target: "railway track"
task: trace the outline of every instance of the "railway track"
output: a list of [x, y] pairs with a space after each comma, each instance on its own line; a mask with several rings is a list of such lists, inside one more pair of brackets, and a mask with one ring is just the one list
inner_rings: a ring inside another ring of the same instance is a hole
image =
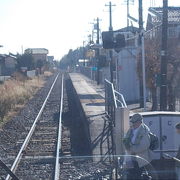
[[[56, 76], [54, 81], [48, 92], [44, 102], [40, 105], [42, 106], [37, 114], [36, 118], [29, 118], [25, 116], [30, 123], [27, 123], [25, 129], [27, 129], [29, 133], [22, 133], [22, 137], [17, 142], [19, 149], [18, 148], [13, 152], [9, 153], [4, 159], [7, 159], [6, 163], [13, 173], [14, 173], [18, 180], [47, 180], [58, 179], [65, 180], [88, 179], [101, 180], [110, 179], [110, 167], [109, 163], [105, 162], [98, 162], [93, 161], [91, 156], [83, 156], [83, 154], [86, 150], [86, 147], [83, 152], [82, 149], [84, 144], [79, 141], [77, 145], [76, 142], [79, 138], [80, 140], [79, 136], [84, 136], [78, 133], [82, 131], [81, 127], [79, 123], [76, 131], [74, 126], [76, 121], [73, 120], [80, 118], [77, 107], [74, 107], [75, 103], [70, 100], [72, 102], [72, 106], [70, 108], [68, 104], [68, 98], [66, 92], [67, 91], [63, 91], [63, 77], [60, 75]], [[10, 175], [3, 177], [7, 180], [11, 179]], [[68, 112], [69, 115], [66, 117], [62, 116]], [[76, 139], [72, 138], [72, 136], [76, 136]]]
[[64, 105], [62, 127], [62, 138], [60, 162], [60, 180], [77, 180], [81, 179], [86, 180], [106, 180], [110, 179], [111, 173], [111, 163], [110, 165], [108, 161], [100, 161], [101, 157], [103, 159], [101, 156], [97, 157], [97, 162], [94, 158], [94, 162], [92, 156], [89, 156], [89, 150], [85, 141], [85, 139], [81, 138], [84, 136], [83, 131], [83, 126], [80, 122], [80, 118], [79, 111], [74, 100], [74, 97], [72, 96], [71, 87], [68, 82], [67, 78], [65, 83], [66, 87], [66, 91], [64, 93]]
[[[19, 142], [21, 145], [20, 149], [17, 154], [13, 163], [11, 159], [10, 165], [12, 163], [11, 170], [17, 177], [19, 179], [25, 180], [50, 179], [59, 179], [59, 152], [61, 148], [61, 125], [63, 106], [63, 75], [58, 74], [55, 79], [41, 108], [31, 127], [29, 127], [29, 131], [25, 139], [20, 139]], [[11, 179], [10, 175], [7, 175], [5, 179], [7, 180]]]

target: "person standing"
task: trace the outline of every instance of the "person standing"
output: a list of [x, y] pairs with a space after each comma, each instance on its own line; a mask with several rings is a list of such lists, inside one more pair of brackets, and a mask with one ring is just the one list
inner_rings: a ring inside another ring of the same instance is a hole
[[[133, 155], [131, 157], [134, 168], [130, 169], [129, 172], [130, 176], [129, 179], [140, 179], [143, 171], [146, 169], [150, 169], [148, 168], [147, 168], [152, 160], [152, 151], [149, 149], [150, 145], [150, 139], [149, 135], [150, 131], [148, 127], [143, 123], [143, 117], [139, 114], [137, 113], [132, 116], [130, 120], [131, 124], [131, 126], [126, 135], [123, 141], [127, 155]], [[138, 157], [139, 155], [139, 159]]]

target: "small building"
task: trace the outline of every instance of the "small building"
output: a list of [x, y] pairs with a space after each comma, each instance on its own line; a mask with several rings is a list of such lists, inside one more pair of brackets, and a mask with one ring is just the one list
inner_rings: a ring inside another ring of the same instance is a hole
[[137, 34], [138, 30], [138, 28], [131, 26], [130, 27], [126, 27], [116, 31], [124, 35], [126, 40], [126, 47], [121, 49], [122, 50], [118, 53], [114, 52], [115, 61], [116, 65], [116, 87], [120, 93], [122, 93], [128, 103], [138, 102], [140, 98], [140, 91], [139, 80], [137, 72], [137, 44], [138, 46], [137, 38], [134, 38], [135, 34]]
[[47, 49], [43, 48], [29, 48], [25, 50], [25, 53], [28, 54], [32, 54], [33, 57], [36, 64], [39, 60], [42, 61], [47, 61], [47, 55], [49, 52]]
[[16, 57], [9, 55], [4, 54], [0, 54], [0, 76], [11, 76], [16, 70], [16, 63], [17, 65]]
[[[161, 7], [152, 7], [148, 9], [150, 10], [149, 11], [147, 21], [146, 30], [150, 32], [149, 35], [150, 39], [152, 37], [156, 37], [161, 33], [162, 29], [162, 24], [163, 8]], [[175, 39], [180, 39], [180, 7], [168, 7], [168, 38]], [[149, 31], [150, 30], [152, 31]]]
[[47, 61], [51, 63], [53, 63], [54, 60], [54, 56], [47, 56]]

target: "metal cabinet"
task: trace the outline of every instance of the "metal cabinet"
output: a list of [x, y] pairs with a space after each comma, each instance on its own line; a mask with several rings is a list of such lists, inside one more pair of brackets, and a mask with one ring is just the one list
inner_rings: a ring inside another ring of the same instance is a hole
[[[145, 116], [144, 119], [144, 123], [150, 128], [151, 132], [157, 136], [159, 140], [160, 138], [160, 129], [159, 116]], [[160, 159], [160, 153], [153, 153], [153, 159]], [[156, 150], [160, 150], [160, 146], [159, 148]]]
[[149, 112], [148, 114], [142, 113], [142, 114], [144, 118], [144, 123], [150, 128], [151, 132], [157, 135], [158, 136], [160, 145], [158, 149], [154, 151], [153, 159], [161, 159], [159, 158], [163, 157], [163, 153], [167, 153], [172, 156], [176, 156], [177, 151], [180, 144], [180, 135], [177, 134], [175, 129], [175, 125], [179, 122], [180, 122], [180, 113], [174, 114], [157, 114], [152, 114], [152, 116]]

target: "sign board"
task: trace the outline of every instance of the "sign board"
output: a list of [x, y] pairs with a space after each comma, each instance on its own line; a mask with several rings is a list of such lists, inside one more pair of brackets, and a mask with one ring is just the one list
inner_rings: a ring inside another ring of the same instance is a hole
[[121, 65], [118, 65], [117, 68], [120, 72], [122, 69], [123, 69]]
[[104, 56], [108, 55], [108, 51], [106, 49], [102, 48], [100, 50], [100, 55]]
[[26, 72], [28, 68], [26, 67], [21, 67], [21, 70], [22, 72]]
[[35, 77], [36, 73], [36, 71], [34, 70], [30, 71], [27, 71], [27, 76], [31, 78]]
[[88, 50], [86, 53], [86, 57], [93, 58], [91, 57], [95, 57], [95, 51], [93, 50]]
[[102, 48], [102, 45], [100, 44], [94, 44], [90, 46], [92, 50], [93, 49], [97, 49]]
[[155, 77], [157, 87], [160, 87], [161, 85], [161, 75], [160, 74], [156, 74]]
[[97, 67], [92, 67], [92, 71], [97, 71]]
[[87, 59], [79, 59], [78, 62], [80, 63], [89, 62], [89, 60]]

